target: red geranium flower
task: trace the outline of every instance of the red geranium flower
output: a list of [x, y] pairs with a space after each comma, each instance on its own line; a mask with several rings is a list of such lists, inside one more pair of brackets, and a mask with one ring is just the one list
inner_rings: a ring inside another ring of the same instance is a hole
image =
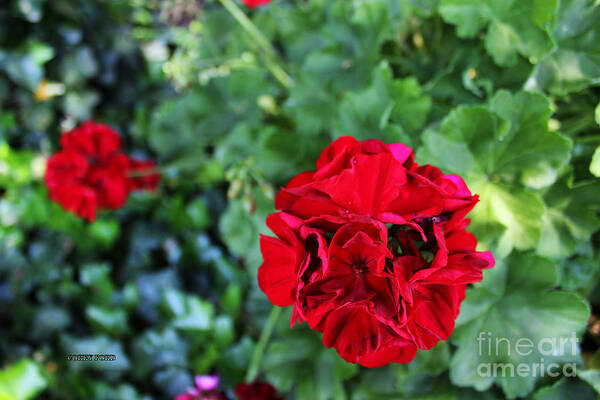
[[260, 6], [265, 5], [271, 2], [273, 0], [242, 0], [245, 5], [246, 6], [250, 8], [256, 8]]
[[243, 383], [236, 385], [235, 389], [235, 393], [239, 400], [282, 400], [282, 398], [277, 396], [276, 390], [271, 384], [263, 382], [255, 382], [251, 384]]
[[477, 239], [465, 230], [469, 222], [465, 217], [478, 201], [458, 175], [445, 175], [433, 166], [415, 164], [412, 149], [400, 144], [388, 145], [378, 140], [357, 141], [351, 137], [342, 137], [326, 148], [316, 163], [316, 171], [304, 172], [294, 177], [275, 199], [276, 208], [282, 211], [268, 216], [267, 224], [277, 237], [261, 236], [261, 249], [264, 261], [258, 272], [259, 286], [273, 304], [280, 306], [294, 305], [291, 324], [306, 321], [310, 327], [322, 333], [325, 346], [335, 348], [346, 361], [369, 367], [379, 367], [392, 362], [407, 363], [413, 359], [418, 349], [429, 350], [440, 340], [447, 340], [453, 329], [467, 284], [482, 280], [482, 269], [494, 267], [492, 253], [475, 251]]
[[152, 162], [134, 160], [120, 151], [121, 142], [118, 134], [106, 125], [89, 121], [62, 135], [61, 142], [63, 150], [53, 155], [48, 159], [45, 180], [49, 193], [49, 197], [64, 208], [90, 221], [94, 221], [97, 209], [116, 209], [122, 207], [131, 191], [142, 189], [155, 190], [160, 178]]

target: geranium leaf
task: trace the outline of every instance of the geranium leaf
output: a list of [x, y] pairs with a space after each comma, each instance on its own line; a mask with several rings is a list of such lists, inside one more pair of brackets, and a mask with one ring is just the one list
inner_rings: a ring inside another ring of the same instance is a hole
[[592, 174], [597, 177], [600, 177], [600, 146], [597, 146], [593, 154], [589, 169]]
[[343, 385], [343, 381], [349, 379], [358, 372], [358, 366], [346, 362], [339, 357], [334, 350], [323, 347], [320, 338], [315, 335], [308, 335], [298, 327], [281, 339], [272, 342], [265, 356], [264, 367], [267, 379], [282, 390], [287, 391], [296, 383], [298, 383], [296, 390], [297, 398], [303, 400], [314, 400], [347, 399]]
[[[559, 400], [570, 397], [575, 397], [579, 400], [596, 400], [597, 396], [593, 389], [580, 380], [574, 379], [563, 378], [551, 386], [544, 387], [537, 391], [533, 397], [533, 400]], [[577, 375], [581, 377], [581, 372]], [[582, 373], [589, 372], [590, 371], [585, 371]]]
[[562, 178], [544, 195], [544, 200], [547, 206], [543, 218], [543, 228], [540, 241], [536, 249], [539, 254], [550, 257], [567, 257], [573, 254], [578, 244], [589, 239], [591, 234], [600, 228], [600, 220], [597, 216], [597, 212], [600, 207], [597, 200], [597, 196], [600, 190], [600, 183], [593, 181], [585, 181], [579, 182], [570, 188]]
[[599, 395], [600, 393], [600, 370], [585, 370], [587, 371], [582, 371], [578, 373], [578, 376], [584, 381], [591, 385]]
[[392, 73], [387, 63], [382, 63], [374, 70], [371, 85], [364, 90], [346, 93], [339, 107], [338, 116], [334, 124], [334, 132], [340, 135], [349, 135], [358, 139], [377, 138], [390, 142], [399, 141], [406, 142], [410, 140], [404, 132], [413, 131], [423, 126], [431, 105], [431, 99], [422, 93], [417, 81], [413, 78], [401, 80], [394, 80]]
[[0, 400], [27, 400], [32, 399], [47, 386], [47, 380], [42, 374], [39, 365], [31, 360], [27, 359], [23, 359], [18, 362], [0, 370]]
[[540, 238], [544, 205], [537, 193], [524, 187], [542, 188], [553, 183], [558, 173], [568, 160], [571, 147], [571, 141], [557, 132], [548, 131], [548, 120], [551, 112], [548, 100], [543, 95], [524, 92], [514, 94], [500, 90], [491, 100], [489, 106], [458, 107], [447, 116], [438, 130], [428, 130], [423, 137], [424, 146], [418, 153], [417, 159], [439, 166], [447, 173], [456, 173], [466, 178], [467, 182], [474, 192], [479, 194], [481, 201], [471, 214], [473, 219], [472, 230], [478, 234], [481, 241], [488, 241], [499, 237], [499, 253], [507, 256], [514, 247], [522, 250], [535, 248]]
[[[578, 294], [550, 290], [557, 282], [557, 267], [552, 261], [537, 256], [514, 253], [503, 262], [498, 264], [494, 273], [505, 275], [503, 290], [492, 300], [488, 289], [477, 285], [468, 293], [454, 333], [450, 339], [459, 346], [450, 364], [450, 376], [454, 384], [461, 386], [471, 386], [479, 390], [485, 390], [495, 383], [500, 385], [508, 398], [527, 395], [533, 390], [542, 362], [547, 366], [551, 363], [576, 363], [579, 351], [573, 336], [585, 327], [589, 312], [588, 304]], [[511, 367], [516, 371], [523, 363], [529, 367], [529, 373], [509, 373]], [[468, 315], [470, 310], [479, 310], [475, 317]], [[507, 369], [505, 373], [499, 372], [497, 364]], [[537, 375], [533, 373], [533, 368], [538, 368]], [[485, 296], [477, 295], [483, 289]], [[483, 301], [483, 309], [477, 305]]]
[[540, 58], [553, 48], [552, 40], [546, 28], [547, 23], [551, 21], [557, 6], [558, 0], [543, 1], [525, 0], [520, 1], [510, 0], [493, 1], [489, 0], [442, 0], [439, 11], [446, 22], [457, 25], [458, 35], [462, 37], [474, 37], [487, 26], [485, 37], [485, 47], [487, 51], [497, 64], [503, 66], [511, 66], [516, 64], [518, 54], [527, 57]]
[[531, 78], [527, 83], [527, 87], [540, 89], [558, 95], [563, 95], [583, 89], [588, 85], [600, 82], [600, 49], [598, 45], [600, 38], [600, 25], [598, 21], [600, 17], [600, 5], [592, 0], [561, 0], [552, 34], [553, 40], [557, 43], [554, 51], [542, 58], [536, 66]]

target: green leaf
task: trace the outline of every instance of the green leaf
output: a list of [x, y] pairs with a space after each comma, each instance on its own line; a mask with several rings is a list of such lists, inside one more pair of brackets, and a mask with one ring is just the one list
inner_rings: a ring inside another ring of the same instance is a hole
[[417, 81], [413, 77], [402, 80], [394, 80], [389, 64], [383, 62], [373, 72], [372, 84], [367, 89], [346, 93], [339, 107], [337, 119], [334, 123], [334, 130], [337, 135], [349, 135], [361, 140], [369, 138], [377, 138], [389, 142], [407, 142], [411, 139], [404, 133], [417, 130], [423, 126], [431, 106], [431, 99], [422, 93]]
[[131, 364], [121, 342], [109, 339], [106, 335], [101, 334], [90, 337], [78, 338], [66, 333], [61, 336], [61, 344], [62, 350], [64, 355], [91, 354], [114, 355], [116, 360], [110, 361], [75, 361], [67, 363], [70, 371], [77, 372], [87, 371], [91, 370], [101, 372], [107, 379], [114, 380], [120, 379], [130, 368]]
[[0, 370], [0, 400], [26, 400], [33, 399], [39, 393], [47, 387], [47, 380], [42, 374], [39, 365], [31, 360], [27, 359], [23, 359], [18, 362]]
[[[578, 400], [596, 400], [597, 396], [592, 388], [591, 388], [582, 381], [575, 379], [562, 378], [551, 386], [544, 387], [537, 391], [533, 397], [533, 400], [560, 400], [568, 398], [575, 398]], [[581, 371], [577, 375], [581, 377]]]
[[265, 220], [268, 214], [274, 211], [272, 200], [267, 198], [261, 190], [256, 189], [253, 193], [256, 204], [256, 210], [251, 214], [246, 210], [242, 199], [234, 199], [229, 202], [226, 210], [222, 215], [219, 224], [221, 236], [231, 251], [236, 255], [244, 258], [251, 271], [251, 275], [255, 276], [259, 266], [262, 262], [262, 256], [260, 252], [259, 239], [259, 234], [272, 234], [266, 226]]
[[242, 290], [239, 284], [233, 283], [229, 285], [222, 295], [220, 299], [220, 306], [222, 311], [229, 315], [233, 318], [237, 318], [240, 313], [242, 305]]
[[599, 395], [600, 393], [600, 370], [587, 370], [585, 371], [579, 371], [578, 375], [581, 379], [591, 385]]
[[264, 93], [265, 87], [269, 88], [262, 70], [249, 70], [237, 71], [225, 77], [213, 80], [206, 87], [190, 89], [181, 96], [165, 102], [155, 111], [150, 129], [149, 136], [150, 144], [163, 160], [172, 160], [179, 165], [179, 169], [196, 169], [205, 161], [199, 155], [203, 154], [205, 147], [211, 144], [234, 128], [238, 122], [243, 121], [250, 126], [254, 126], [258, 124], [261, 113], [256, 100], [259, 93]]
[[42, 306], [37, 309], [32, 323], [31, 336], [37, 339], [48, 340], [52, 338], [52, 336], [59, 332], [66, 330], [72, 323], [72, 318], [67, 309], [48, 304]]
[[394, 33], [390, 19], [393, 14], [390, 9], [393, 3], [385, 0], [369, 0], [353, 2], [339, 0], [330, 2], [327, 6], [327, 18], [322, 25], [322, 34], [325, 38], [324, 48], [314, 51], [307, 55], [301, 69], [301, 74], [304, 78], [323, 85], [331, 85], [336, 93], [349, 89], [359, 89], [368, 78], [373, 67], [379, 63], [379, 50], [385, 40], [393, 38]]
[[294, 133], [269, 126], [260, 132], [260, 143], [256, 152], [257, 165], [264, 174], [266, 179], [272, 182], [283, 182], [289, 180], [297, 173], [304, 169], [310, 168], [312, 163], [306, 162], [310, 158], [306, 151], [307, 146], [304, 141]]
[[594, 277], [600, 266], [597, 260], [590, 257], [576, 256], [564, 260], [561, 271], [560, 278], [561, 287], [567, 290], [572, 290], [572, 291], [589, 286], [594, 284]]
[[419, 351], [414, 359], [406, 367], [412, 372], [420, 372], [435, 376], [440, 374], [447, 370], [450, 360], [450, 347], [447, 342], [439, 342], [435, 347], [427, 351]]
[[600, 177], [600, 146], [597, 146], [593, 154], [591, 162], [589, 167], [590, 173], [597, 177]]
[[[531, 255], [514, 253], [504, 261], [500, 261], [493, 270], [487, 271], [482, 283], [477, 285], [468, 293], [451, 340], [459, 346], [451, 361], [450, 374], [453, 383], [460, 386], [471, 386], [478, 390], [486, 390], [494, 383], [500, 385], [508, 398], [526, 395], [532, 391], [542, 363], [547, 367], [552, 363], [573, 363], [578, 360], [579, 352], [574, 335], [585, 327], [590, 312], [586, 302], [576, 294], [551, 290], [557, 283], [557, 266], [550, 260]], [[510, 373], [511, 369], [516, 372], [520, 364], [528, 365], [529, 372]], [[533, 373], [533, 368], [538, 368], [537, 375]], [[500, 368], [506, 368], [504, 374]]]
[[345, 391], [343, 385], [343, 381], [355, 375], [358, 370], [358, 366], [346, 362], [337, 355], [334, 349], [328, 349], [323, 346], [320, 340], [316, 335], [303, 331], [298, 326], [288, 337], [271, 342], [263, 361], [263, 366], [267, 379], [283, 392], [287, 392], [296, 383], [296, 394], [298, 399], [309, 400], [345, 399]]
[[120, 228], [118, 222], [115, 220], [98, 220], [89, 225], [89, 232], [91, 237], [96, 241], [103, 246], [107, 247], [111, 245], [117, 238], [120, 232]]
[[189, 218], [191, 224], [194, 228], [199, 229], [205, 229], [210, 223], [211, 219], [204, 200], [201, 198], [197, 198], [188, 204], [186, 208], [186, 213]]
[[600, 184], [596, 181], [581, 181], [569, 188], [566, 178], [556, 182], [544, 196], [544, 200], [547, 206], [544, 213], [542, 234], [536, 250], [539, 254], [550, 257], [568, 257], [574, 253], [579, 243], [589, 240], [591, 235], [600, 228], [600, 218], [596, 215], [600, 207], [597, 198], [600, 188]]
[[89, 288], [94, 297], [93, 298], [94, 302], [98, 304], [108, 304], [112, 301], [112, 296], [115, 290], [113, 283], [110, 276], [110, 266], [106, 264], [86, 264], [81, 268], [80, 275], [80, 283], [85, 287]]
[[148, 373], [157, 369], [174, 365], [186, 365], [189, 349], [189, 344], [174, 329], [169, 328], [159, 331], [149, 330], [143, 333], [133, 341], [132, 347], [133, 359], [135, 367], [133, 371], [134, 376], [139, 377], [145, 377]]
[[552, 112], [549, 101], [544, 95], [525, 92], [520, 92], [514, 95], [509, 92], [503, 90], [498, 92], [491, 100], [490, 109], [498, 115], [511, 123], [510, 131], [498, 138], [501, 143], [494, 151], [496, 156], [495, 166], [496, 170], [511, 171], [521, 171], [525, 172], [530, 169], [540, 170], [559, 169], [568, 162], [572, 145], [569, 139], [559, 133], [548, 130], [548, 120]]
[[551, 111], [548, 99], [543, 95], [524, 92], [513, 94], [501, 89], [491, 100], [489, 108], [479, 107], [458, 107], [444, 120], [439, 130], [426, 132], [423, 139], [425, 146], [423, 153], [434, 158], [433, 163], [449, 171], [480, 178], [484, 177], [491, 178], [495, 175], [512, 180], [518, 173], [532, 169], [536, 171], [550, 168], [559, 169], [568, 161], [571, 142], [561, 134], [548, 130], [548, 121]]
[[248, 336], [243, 336], [239, 342], [230, 347], [222, 353], [218, 363], [218, 369], [222, 375], [226, 377], [233, 382], [243, 381], [245, 372], [250, 362], [254, 348], [254, 344]]
[[330, 93], [320, 84], [308, 79], [304, 79], [300, 78], [291, 90], [289, 97], [284, 106], [285, 113], [291, 117], [295, 122], [298, 132], [304, 136], [315, 136], [322, 132], [330, 128], [336, 115], [336, 100], [334, 95]]
[[[480, 194], [480, 202], [470, 214], [473, 220], [472, 231], [483, 241], [492, 242], [494, 238], [498, 238], [498, 254], [507, 256], [513, 248], [523, 250], [535, 247], [541, 237], [542, 221], [544, 210], [544, 204], [536, 194], [524, 190], [499, 183], [479, 182], [472, 185], [473, 192]], [[498, 226], [503, 227], [499, 231]]]
[[126, 332], [128, 328], [126, 312], [122, 309], [116, 308], [101, 307], [93, 305], [89, 305], [85, 310], [86, 316], [90, 323], [96, 330], [104, 332], [110, 335], [118, 336]]
[[172, 324], [176, 328], [187, 331], [206, 331], [210, 330], [213, 324], [214, 316], [214, 308], [212, 304], [194, 295], [189, 295], [175, 289], [167, 289], [163, 295], [163, 306], [170, 315], [174, 317]]
[[46, 0], [18, 0], [17, 5], [20, 12], [21, 12], [28, 22], [34, 23], [38, 23], [41, 19], [43, 14], [43, 6]]
[[235, 337], [234, 323], [231, 317], [227, 315], [221, 315], [216, 317], [214, 321], [213, 337], [212, 342], [219, 348], [225, 348], [231, 344], [234, 341]]
[[477, 233], [482, 241], [492, 241], [498, 237], [500, 254], [507, 255], [514, 248], [523, 250], [535, 248], [540, 237], [543, 224], [544, 205], [537, 193], [527, 189], [523, 185], [539, 188], [551, 184], [557, 175], [557, 171], [565, 165], [569, 158], [571, 142], [560, 134], [548, 130], [548, 119], [551, 113], [549, 102], [543, 95], [520, 92], [514, 95], [506, 91], [500, 91], [492, 98], [489, 107], [458, 107], [449, 114], [438, 130], [428, 130], [423, 136], [424, 147], [417, 154], [418, 159], [440, 167], [447, 173], [456, 173], [464, 177], [472, 191], [480, 195], [480, 202], [471, 214], [473, 218], [472, 230]]
[[27, 89], [34, 91], [44, 76], [44, 64], [54, 57], [55, 51], [53, 47], [33, 39], [31, 39], [26, 42], [16, 51], [5, 54], [0, 50], [0, 69], [4, 70], [12, 80]]
[[556, 95], [564, 95], [584, 89], [586, 86], [600, 82], [600, 50], [598, 44], [600, 40], [600, 25], [598, 21], [600, 17], [600, 4], [593, 0], [560, 0], [556, 23], [552, 31], [552, 36], [556, 44], [555, 50], [540, 60], [527, 84], [528, 88], [546, 91]]
[[83, 92], [69, 92], [64, 96], [63, 109], [66, 114], [77, 120], [83, 120], [90, 119], [93, 114], [93, 110], [100, 100], [100, 97], [98, 93], [94, 91], [87, 91]]
[[474, 37], [482, 30], [487, 27], [485, 35], [485, 47], [487, 51], [497, 64], [508, 67], [516, 64], [518, 54], [539, 59], [552, 49], [553, 43], [546, 26], [552, 19], [557, 7], [558, 0], [539, 1], [531, 0], [442, 0], [439, 8], [439, 12], [446, 22], [456, 25], [459, 37]]

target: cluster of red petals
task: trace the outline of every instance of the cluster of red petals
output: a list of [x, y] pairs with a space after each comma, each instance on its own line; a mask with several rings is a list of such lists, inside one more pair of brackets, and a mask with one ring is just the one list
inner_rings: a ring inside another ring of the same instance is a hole
[[277, 392], [275, 388], [270, 384], [265, 382], [255, 382], [250, 384], [246, 383], [241, 383], [235, 386], [235, 392], [236, 395], [239, 400], [282, 400], [282, 397], [277, 396]]
[[311, 328], [323, 333], [323, 345], [335, 348], [344, 360], [368, 367], [379, 367], [392, 362], [407, 363], [413, 359], [418, 349], [429, 350], [440, 340], [446, 340], [452, 331], [467, 284], [482, 280], [482, 269], [494, 267], [494, 260], [491, 252], [475, 252], [477, 239], [465, 230], [470, 221], [464, 217], [478, 201], [458, 175], [444, 175], [436, 166], [415, 164], [412, 150], [402, 144], [386, 144], [378, 140], [358, 141], [351, 137], [342, 137], [326, 148], [316, 163], [316, 170], [296, 175], [274, 200], [278, 212], [267, 217], [267, 224], [277, 237], [261, 236], [261, 249], [264, 261], [258, 272], [259, 286], [274, 305], [293, 306], [292, 323], [306, 321]]
[[62, 151], [55, 153], [48, 159], [45, 177], [45, 182], [49, 192], [49, 197], [67, 210], [90, 221], [95, 219], [97, 209], [117, 209], [123, 206], [130, 192], [143, 189], [154, 190], [158, 184], [160, 176], [155, 170], [155, 163], [132, 159], [120, 150], [121, 142], [118, 134], [107, 125], [89, 121], [80, 125], [71, 131], [64, 133], [61, 138]]
[[249, 7], [250, 8], [256, 8], [260, 6], [265, 5], [271, 2], [273, 0], [242, 0], [245, 6]]

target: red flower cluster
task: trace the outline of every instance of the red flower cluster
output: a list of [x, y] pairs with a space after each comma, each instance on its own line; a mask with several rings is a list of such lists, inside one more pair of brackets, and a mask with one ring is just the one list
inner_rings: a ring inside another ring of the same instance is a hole
[[95, 219], [97, 209], [116, 209], [122, 207], [131, 191], [143, 189], [154, 190], [160, 179], [160, 175], [156, 173], [153, 162], [133, 160], [120, 150], [121, 141], [117, 133], [105, 124], [88, 121], [69, 132], [64, 133], [61, 138], [62, 151], [54, 154], [48, 159], [45, 180], [49, 193], [49, 197], [64, 208], [90, 221]]
[[482, 269], [494, 267], [494, 260], [491, 252], [475, 252], [477, 239], [465, 230], [470, 221], [464, 217], [478, 201], [458, 175], [445, 175], [435, 166], [415, 164], [412, 150], [402, 144], [386, 144], [378, 140], [357, 141], [351, 137], [342, 137], [326, 148], [316, 163], [316, 171], [304, 172], [294, 177], [276, 197], [275, 207], [282, 211], [268, 216], [267, 225], [278, 237], [261, 236], [261, 249], [264, 261], [258, 272], [259, 286], [273, 304], [280, 306], [293, 305], [292, 323], [306, 321], [311, 328], [323, 333], [323, 345], [335, 348], [344, 360], [368, 367], [379, 367], [392, 362], [407, 363], [413, 359], [418, 349], [430, 350], [439, 340], [446, 340], [452, 331], [467, 284], [482, 280]]
[[235, 392], [236, 395], [239, 400], [282, 400], [282, 398], [277, 396], [276, 390], [271, 384], [264, 382], [255, 382], [251, 384], [245, 383], [241, 383], [235, 386]]
[[[218, 375], [200, 375], [195, 377], [194, 382], [194, 387], [189, 388], [186, 392], [176, 396], [174, 400], [228, 400], [228, 397], [222, 392], [217, 391], [220, 379]], [[271, 384], [264, 382], [255, 382], [250, 384], [246, 383], [240, 383], [235, 386], [234, 390], [238, 400], [282, 400], [282, 398], [277, 396], [277, 391]]]
[[271, 2], [273, 0], [242, 0], [245, 6], [249, 7], [250, 8], [256, 8], [260, 6], [265, 5]]

